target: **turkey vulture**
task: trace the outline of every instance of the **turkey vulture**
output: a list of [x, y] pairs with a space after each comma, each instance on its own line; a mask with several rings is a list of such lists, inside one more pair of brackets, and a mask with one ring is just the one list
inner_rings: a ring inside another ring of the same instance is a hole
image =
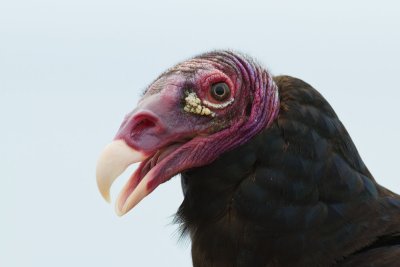
[[194, 267], [323, 266], [400, 266], [400, 196], [377, 184], [360, 157], [348, 133], [327, 101], [313, 88], [302, 80], [288, 76], [273, 76], [250, 57], [232, 51], [213, 51], [192, 58], [169, 69], [158, 77], [147, 89], [135, 109], [126, 116], [112, 143], [106, 147], [99, 159], [96, 172], [99, 190], [105, 199], [109, 201], [109, 190], [113, 181], [132, 163], [142, 162], [124, 187], [116, 200], [116, 213], [121, 216], [129, 211], [158, 186], [180, 173], [184, 198], [175, 218], [181, 225], [183, 233], [188, 233], [192, 241], [192, 257]]

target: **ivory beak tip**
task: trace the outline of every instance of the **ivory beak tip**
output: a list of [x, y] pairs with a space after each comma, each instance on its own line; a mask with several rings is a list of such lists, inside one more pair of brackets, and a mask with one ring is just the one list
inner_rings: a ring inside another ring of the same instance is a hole
[[96, 175], [97, 185], [100, 192], [103, 198], [109, 203], [111, 202], [110, 193], [110, 189], [112, 184], [117, 177], [130, 165], [134, 163], [139, 162], [145, 159], [146, 157], [142, 152], [137, 151], [130, 147], [122, 140], [116, 140], [107, 146], [103, 151], [98, 160], [96, 170]]

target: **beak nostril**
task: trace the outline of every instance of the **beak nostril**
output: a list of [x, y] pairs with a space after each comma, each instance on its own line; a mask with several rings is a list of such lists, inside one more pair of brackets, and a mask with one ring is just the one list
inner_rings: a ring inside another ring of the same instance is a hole
[[[121, 127], [117, 134], [115, 140], [122, 139], [130, 146], [138, 150], [143, 151], [153, 147], [153, 142], [157, 141], [157, 138], [163, 134], [166, 130], [162, 120], [159, 116], [149, 111], [146, 110], [134, 111], [131, 116], [127, 120], [125, 124]], [[139, 143], [140, 145], [140, 150], [139, 147]]]
[[147, 129], [155, 127], [156, 125], [154, 121], [147, 118], [143, 118], [133, 127], [130, 134], [132, 138], [134, 138], [140, 136], [143, 131]]

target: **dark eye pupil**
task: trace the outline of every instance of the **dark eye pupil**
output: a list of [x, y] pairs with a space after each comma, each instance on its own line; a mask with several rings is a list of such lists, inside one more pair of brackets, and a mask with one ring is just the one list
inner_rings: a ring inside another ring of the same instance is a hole
[[211, 90], [211, 94], [214, 99], [219, 101], [223, 101], [227, 99], [230, 95], [230, 90], [229, 86], [225, 83], [224, 82], [220, 82], [213, 85], [212, 84]]
[[215, 91], [216, 95], [221, 96], [225, 94], [225, 88], [221, 85], [217, 85], [215, 89]]

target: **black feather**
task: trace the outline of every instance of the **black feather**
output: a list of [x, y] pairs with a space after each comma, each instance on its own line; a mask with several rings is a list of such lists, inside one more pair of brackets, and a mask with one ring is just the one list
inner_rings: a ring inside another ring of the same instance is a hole
[[186, 171], [182, 175], [182, 182], [185, 198], [177, 214], [177, 219], [192, 238], [193, 263], [195, 267], [270, 266], [399, 266], [400, 254], [399, 236], [400, 230], [400, 197], [377, 184], [360, 157], [349, 135], [326, 100], [308, 84], [298, 79], [286, 76], [281, 76], [274, 79], [279, 88], [281, 106], [278, 120], [247, 143], [224, 154], [210, 165]]

